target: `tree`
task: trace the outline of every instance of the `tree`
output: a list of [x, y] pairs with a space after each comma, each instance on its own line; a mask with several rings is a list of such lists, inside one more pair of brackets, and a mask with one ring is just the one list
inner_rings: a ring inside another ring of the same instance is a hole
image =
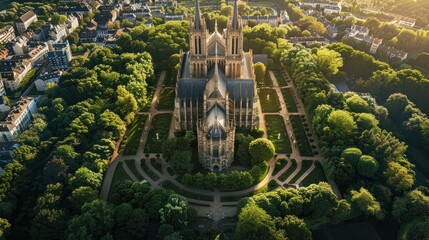
[[409, 190], [413, 185], [414, 183], [414, 172], [411, 171], [397, 162], [390, 162], [389, 161], [387, 170], [384, 173], [385, 178], [386, 176], [386, 181], [388, 185], [391, 189], [393, 189], [398, 192], [401, 192]]
[[7, 239], [9, 237], [11, 225], [8, 221], [7, 219], [0, 218], [0, 239]]
[[403, 28], [399, 33], [397, 36], [398, 42], [398, 47], [405, 50], [411, 50], [415, 48], [416, 39], [417, 37], [417, 33], [414, 31], [410, 29]]
[[357, 95], [352, 95], [354, 96], [350, 97], [346, 100], [347, 105], [350, 109], [352, 111], [357, 113], [361, 113], [365, 112], [366, 113], [370, 112], [369, 104], [363, 99]]
[[47, 163], [44, 169], [43, 170], [43, 180], [44, 184], [49, 184], [59, 182], [63, 183], [66, 180], [68, 167], [61, 158], [55, 157], [53, 157], [53, 159]]
[[422, 217], [426, 218], [429, 217], [429, 189], [426, 187], [417, 187], [417, 188], [405, 194], [401, 197], [396, 198], [393, 204], [392, 210], [392, 214], [399, 222], [404, 223], [410, 222], [415, 219]]
[[81, 211], [81, 215], [76, 216], [69, 221], [67, 232], [67, 239], [82, 239], [82, 235], [86, 237], [84, 239], [94, 238], [99, 238], [105, 235], [111, 231], [114, 225], [113, 212], [112, 207], [108, 203], [101, 200], [94, 200], [93, 202], [87, 203], [83, 206]]
[[314, 58], [316, 61], [321, 71], [327, 76], [332, 76], [336, 74], [343, 65], [343, 60], [340, 54], [334, 50], [330, 50], [326, 48], [320, 48], [314, 56]]
[[54, 209], [41, 209], [36, 215], [33, 219], [30, 229], [30, 233], [31, 239], [41, 240], [46, 239], [59, 239], [57, 240], [63, 239], [65, 230], [67, 226], [66, 222], [67, 216], [64, 210]]
[[259, 138], [254, 140], [249, 144], [249, 152], [252, 157], [252, 165], [256, 165], [264, 161], [267, 161], [275, 156], [275, 148], [272, 142], [266, 139], [262, 138]]
[[238, 145], [236, 148], [236, 151], [237, 157], [239, 161], [242, 165], [250, 165], [251, 163], [251, 157], [249, 150], [249, 146], [250, 144], [255, 138], [249, 135], [241, 134], [243, 133], [238, 133], [236, 136], [236, 141]]
[[137, 102], [134, 97], [131, 93], [127, 91], [125, 87], [120, 85], [116, 90], [117, 100], [115, 103], [116, 111], [121, 117], [121, 119], [124, 119], [127, 125], [131, 123], [134, 117], [134, 113], [137, 109]]
[[397, 93], [390, 95], [385, 104], [385, 107], [388, 109], [389, 115], [392, 119], [398, 121], [402, 121], [402, 116], [405, 109], [405, 107], [409, 105], [409, 101], [406, 95], [400, 93]]
[[350, 134], [356, 128], [356, 124], [353, 119], [353, 118], [349, 112], [342, 110], [335, 110], [329, 115], [328, 120], [329, 126], [333, 127], [333, 129], [337, 132], [342, 132]]
[[360, 175], [368, 177], [372, 177], [377, 171], [379, 167], [379, 165], [376, 159], [370, 156], [366, 155], [362, 155], [357, 163], [356, 168], [357, 171]]
[[364, 26], [368, 27], [368, 28], [372, 34], [377, 33], [381, 25], [381, 22], [376, 18], [372, 17], [370, 18], [369, 18], [365, 21]]
[[101, 128], [105, 131], [109, 131], [113, 134], [112, 138], [114, 139], [118, 139], [123, 132], [125, 131], [126, 127], [125, 123], [124, 123], [118, 115], [111, 111], [107, 109], [100, 115], [99, 124]]
[[367, 113], [360, 113], [356, 115], [356, 122], [358, 129], [365, 130], [369, 130], [378, 126], [378, 121], [374, 115]]
[[75, 151], [73, 147], [68, 145], [60, 145], [53, 151], [54, 156], [55, 156], [62, 159], [69, 168], [69, 171], [75, 172], [74, 171], [81, 165], [80, 154], [76, 152]]
[[358, 191], [352, 190], [351, 192], [351, 196], [352, 194], [351, 200], [365, 215], [369, 216], [373, 216], [380, 220], [384, 218], [384, 214], [381, 208], [380, 204], [370, 192], [366, 189], [362, 187]]
[[166, 224], [164, 223], [170, 224], [174, 226], [178, 229], [182, 229], [183, 227], [187, 225], [187, 213], [188, 211], [187, 200], [183, 197], [177, 194], [170, 195], [164, 207], [159, 210], [160, 217], [161, 221], [161, 223]]
[[66, 15], [62, 15], [57, 13], [54, 13], [51, 18], [50, 22], [54, 25], [64, 24], [67, 20], [67, 16]]
[[286, 239], [285, 237], [279, 238], [275, 235], [280, 235], [277, 231], [272, 218], [262, 209], [252, 204], [247, 204], [241, 211], [239, 215], [239, 219], [234, 237], [236, 239], [259, 240], [265, 240]]
[[25, 164], [35, 159], [38, 153], [36, 148], [28, 145], [22, 145], [20, 146], [14, 150], [13, 155], [13, 159], [23, 164]]
[[346, 148], [342, 153], [341, 157], [345, 159], [344, 160], [350, 163], [354, 166], [356, 166], [362, 155], [362, 151], [358, 148]]
[[264, 81], [266, 71], [266, 67], [263, 63], [259, 62], [258, 61], [255, 65], [254, 63], [254, 70], [256, 81], [260, 83], [263, 83]]
[[95, 189], [99, 189], [101, 185], [102, 175], [101, 173], [96, 173], [92, 171], [85, 167], [80, 167], [75, 173], [69, 180], [69, 185], [73, 188], [77, 188], [83, 186], [91, 187], [91, 188]]
[[282, 220], [278, 219], [276, 219], [279, 223], [281, 230], [282, 228], [285, 232], [285, 236], [289, 239], [293, 239], [310, 240], [312, 239], [311, 235], [311, 231], [307, 228], [305, 221], [293, 215], [286, 215]]
[[188, 172], [192, 172], [193, 168], [192, 157], [192, 152], [188, 151], [175, 151], [170, 161], [171, 166], [178, 174], [183, 175], [183, 174]]
[[98, 199], [98, 195], [99, 195], [98, 191], [91, 188], [91, 187], [86, 186], [82, 186], [73, 190], [71, 194], [68, 198], [71, 203], [76, 210], [80, 210], [82, 206], [86, 203], [91, 202], [94, 200]]

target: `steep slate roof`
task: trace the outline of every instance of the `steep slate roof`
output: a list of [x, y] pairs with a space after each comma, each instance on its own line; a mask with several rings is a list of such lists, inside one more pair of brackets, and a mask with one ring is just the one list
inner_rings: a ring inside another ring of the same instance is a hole
[[195, 18], [194, 23], [195, 21], [194, 25], [195, 23], [195, 29], [201, 29], [201, 17], [199, 7], [199, 2], [200, 1], [196, 0], [195, 11]]
[[238, 29], [238, 11], [237, 0], [234, 0], [234, 7], [233, 12], [232, 25], [233, 29]]

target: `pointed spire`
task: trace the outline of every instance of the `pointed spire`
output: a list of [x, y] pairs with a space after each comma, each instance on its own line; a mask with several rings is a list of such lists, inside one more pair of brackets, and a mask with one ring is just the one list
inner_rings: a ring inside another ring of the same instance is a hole
[[218, 32], [218, 26], [217, 19], [215, 19], [215, 30], [214, 28], [215, 32]]
[[238, 29], [238, 11], [237, 0], [234, 0], [233, 16], [232, 21], [232, 25], [233, 29]]
[[201, 29], [201, 19], [199, 7], [199, 0], [196, 0], [195, 11], [195, 16], [194, 23], [195, 29]]

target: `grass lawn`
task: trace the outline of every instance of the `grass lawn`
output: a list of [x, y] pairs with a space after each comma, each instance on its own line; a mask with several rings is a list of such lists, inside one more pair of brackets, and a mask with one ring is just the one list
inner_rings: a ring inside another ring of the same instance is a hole
[[302, 156], [314, 156], [313, 151], [308, 141], [307, 134], [305, 130], [304, 126], [301, 121], [301, 117], [298, 115], [292, 115], [291, 114], [290, 119], [294, 132], [297, 143], [297, 146]]
[[315, 168], [300, 184], [300, 186], [307, 186], [313, 184], [317, 184], [322, 181], [324, 182], [328, 182], [327, 181], [322, 165], [319, 163], [321, 162], [316, 161], [315, 164]]
[[170, 167], [167, 167], [167, 172], [172, 176], [174, 176], [176, 174], [174, 170]]
[[123, 155], [135, 155], [139, 146], [141, 137], [147, 117], [147, 115], [136, 115], [134, 121], [129, 125], [128, 130], [121, 145], [123, 145]]
[[177, 71], [178, 70], [174, 69], [170, 71], [166, 71], [166, 75], [164, 80], [163, 85], [169, 87], [175, 87], [177, 75]]
[[[266, 115], [265, 118], [267, 129], [267, 131], [268, 139], [273, 142], [274, 145], [277, 153], [291, 153], [292, 151], [290, 141], [288, 136], [286, 132], [286, 129], [284, 124], [283, 117], [279, 115]], [[280, 132], [280, 139], [278, 139], [278, 135]]]
[[282, 169], [287, 165], [287, 160], [283, 158], [279, 158], [281, 159], [278, 159], [275, 165], [275, 168], [272, 174], [273, 176], [275, 175]]
[[288, 112], [292, 112], [293, 113], [298, 112], [298, 109], [296, 105], [295, 100], [290, 89], [288, 88], [284, 88], [280, 91], [282, 91], [282, 94], [285, 101]]
[[276, 69], [274, 70], [273, 71], [273, 72], [275, 76], [280, 87], [286, 86], [288, 85], [285, 78], [283, 76], [281, 72], [281, 69]]
[[160, 177], [147, 166], [145, 162], [145, 159], [141, 159], [141, 167], [144, 172], [154, 181], [156, 181], [160, 179]]
[[119, 182], [120, 182], [123, 180], [132, 180], [129, 176], [125, 171], [122, 165], [124, 163], [120, 162], [119, 162], [116, 167], [115, 170], [110, 186], [108, 200], [110, 200], [110, 195], [114, 186]]
[[126, 164], [128, 168], [139, 181], [145, 180], [144, 179], [143, 175], [142, 177], [141, 175], [137, 170], [135, 164], [135, 160], [131, 159], [127, 160], [125, 160], [125, 164]]
[[309, 169], [313, 163], [313, 161], [311, 160], [302, 160], [302, 166], [299, 172], [291, 179], [290, 183], [294, 183]]
[[156, 158], [151, 158], [150, 161], [151, 165], [157, 170], [161, 173], [162, 173], [162, 169], [161, 162], [160, 164]]
[[[273, 89], [260, 89], [259, 97], [261, 102], [262, 111], [265, 112], [271, 113], [275, 112], [279, 112], [281, 110], [279, 101], [275, 90]], [[267, 96], [269, 96], [269, 99], [267, 99]]]
[[257, 82], [258, 86], [261, 87], [272, 87], [273, 85], [271, 78], [268, 71], [266, 71], [266, 73], [264, 77], [264, 79], [261, 79], [263, 80]]
[[[150, 130], [148, 134], [147, 142], [145, 146], [145, 153], [162, 153], [162, 144], [168, 137], [170, 125], [172, 118], [172, 114], [168, 113], [164, 114], [160, 114], [156, 115], [152, 121], [152, 126], [151, 124]], [[157, 140], [156, 134], [158, 133], [159, 139]]]
[[291, 166], [281, 175], [280, 175], [278, 179], [281, 181], [285, 181], [296, 169], [297, 168], [297, 164], [296, 162], [292, 162]]
[[175, 90], [174, 88], [164, 88], [160, 93], [157, 106], [156, 108], [159, 110], [173, 110], [174, 108]]
[[212, 201], [214, 201], [214, 197], [212, 196], [199, 194], [187, 191], [182, 189], [176, 185], [175, 185], [169, 181], [166, 181], [161, 183], [163, 188], [169, 189], [174, 191], [179, 194], [185, 197], [190, 198], [197, 200]]

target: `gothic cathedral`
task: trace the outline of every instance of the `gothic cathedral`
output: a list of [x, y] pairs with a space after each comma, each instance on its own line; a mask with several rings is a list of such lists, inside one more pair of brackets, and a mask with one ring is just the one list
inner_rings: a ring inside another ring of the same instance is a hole
[[252, 51], [243, 52], [243, 25], [241, 19], [238, 15], [237, 2], [234, 2], [233, 15], [228, 21], [227, 28], [219, 32], [216, 24], [214, 32], [210, 34], [206, 26], [205, 20], [201, 18], [198, 0], [196, 0], [195, 16], [190, 25], [190, 52], [181, 52], [180, 64], [176, 89], [174, 118], [176, 130], [188, 130], [197, 132], [199, 160], [204, 167], [212, 171], [220, 171], [230, 166], [234, 158], [234, 140], [236, 127], [257, 128], [259, 123], [259, 102], [252, 62]]

